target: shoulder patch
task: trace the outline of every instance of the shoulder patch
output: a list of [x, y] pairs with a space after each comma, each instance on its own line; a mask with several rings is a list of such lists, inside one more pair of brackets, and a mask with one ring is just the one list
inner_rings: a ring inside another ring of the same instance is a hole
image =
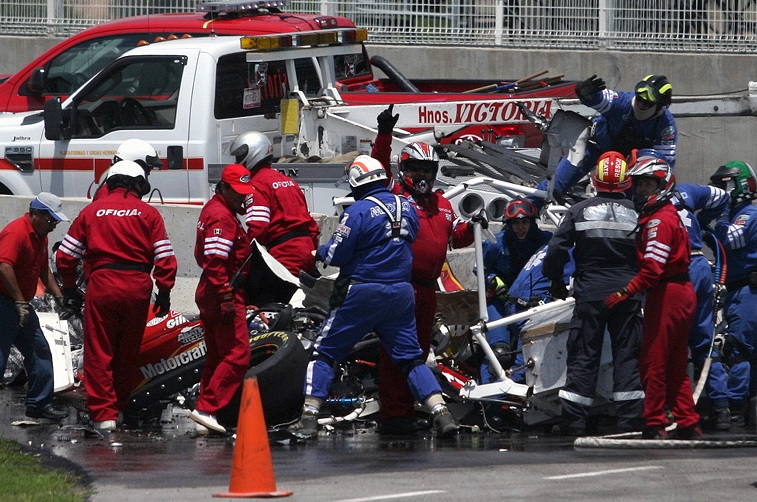
[[345, 237], [349, 237], [351, 231], [350, 227], [344, 224], [339, 224], [336, 230], [337, 234], [338, 233], [345, 236]]
[[657, 219], [651, 219], [647, 224], [647, 228], [653, 228], [657, 226], [661, 223], [661, 220]]
[[222, 231], [221, 228], [216, 228], [214, 229], [213, 230], [213, 234], [216, 235], [221, 235]]
[[736, 225], [742, 226], [746, 225], [748, 220], [750, 219], [750, 215], [746, 214], [741, 214], [743, 215], [739, 215], [734, 221], [733, 224]]
[[668, 142], [672, 142], [675, 138], [676, 134], [674, 126], [669, 126], [661, 131], [660, 136], [663, 144], [670, 144]]

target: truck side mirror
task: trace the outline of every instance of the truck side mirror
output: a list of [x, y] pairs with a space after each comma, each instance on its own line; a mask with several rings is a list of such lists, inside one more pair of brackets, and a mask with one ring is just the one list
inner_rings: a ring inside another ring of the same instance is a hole
[[26, 84], [26, 88], [27, 92], [31, 95], [42, 95], [45, 89], [46, 77], [46, 73], [44, 68], [40, 67], [34, 69], [31, 75]]
[[61, 106], [60, 98], [55, 97], [47, 100], [44, 105], [43, 113], [45, 130], [45, 138], [54, 141], [70, 139], [72, 136], [72, 129], [71, 125], [72, 109], [63, 110]]

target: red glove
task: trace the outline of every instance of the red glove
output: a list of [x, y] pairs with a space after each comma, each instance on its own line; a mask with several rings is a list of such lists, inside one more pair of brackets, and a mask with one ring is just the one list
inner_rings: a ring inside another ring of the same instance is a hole
[[225, 283], [221, 287], [218, 292], [220, 298], [222, 302], [231, 302], [233, 299], [233, 291], [229, 283]]
[[606, 297], [604, 301], [605, 306], [609, 309], [613, 308], [630, 297], [628, 290], [624, 286], [624, 288]]
[[230, 301], [226, 302], [221, 302], [221, 323], [225, 324], [229, 324], [233, 323], [235, 316], [235, 306], [233, 302]]

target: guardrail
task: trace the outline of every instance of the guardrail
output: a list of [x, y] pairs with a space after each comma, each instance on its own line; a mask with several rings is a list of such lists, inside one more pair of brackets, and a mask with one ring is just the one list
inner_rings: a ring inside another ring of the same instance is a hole
[[[647, 51], [748, 53], [757, 50], [757, 0], [411, 0], [291, 0], [288, 11], [343, 15], [369, 30], [369, 41], [390, 44], [472, 45], [517, 48], [640, 50]], [[197, 2], [191, 0], [0, 0], [0, 34], [67, 36], [102, 21], [129, 16], [168, 12], [195, 11]]]

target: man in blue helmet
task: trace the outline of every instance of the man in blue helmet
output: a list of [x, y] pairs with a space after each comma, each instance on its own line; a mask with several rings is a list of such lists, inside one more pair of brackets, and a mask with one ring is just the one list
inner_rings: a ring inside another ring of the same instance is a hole
[[[624, 155], [629, 155], [632, 149], [652, 148], [661, 153], [671, 168], [675, 168], [677, 135], [676, 123], [668, 108], [672, 99], [672, 86], [664, 75], [652, 75], [646, 76], [637, 83], [633, 92], [621, 92], [607, 89], [604, 80], [594, 75], [576, 85], [575, 91], [581, 103], [596, 110], [600, 115], [594, 119], [589, 141], [585, 148], [570, 152], [560, 160], [554, 175], [553, 193], [558, 198], [572, 187], [595, 166], [600, 155], [605, 152], [616, 151]], [[542, 190], [548, 190], [548, 180], [544, 180], [536, 187]]]
[[757, 384], [757, 363], [754, 358], [757, 351], [757, 258], [757, 208], [751, 202], [757, 198], [757, 176], [750, 165], [742, 161], [731, 161], [719, 167], [711, 177], [712, 184], [730, 194], [730, 208], [716, 223], [715, 234], [725, 247], [728, 264], [726, 283], [725, 317], [728, 323], [727, 343], [729, 347], [728, 362], [730, 368], [728, 385], [729, 401], [733, 425], [740, 426], [745, 423], [747, 406]]

